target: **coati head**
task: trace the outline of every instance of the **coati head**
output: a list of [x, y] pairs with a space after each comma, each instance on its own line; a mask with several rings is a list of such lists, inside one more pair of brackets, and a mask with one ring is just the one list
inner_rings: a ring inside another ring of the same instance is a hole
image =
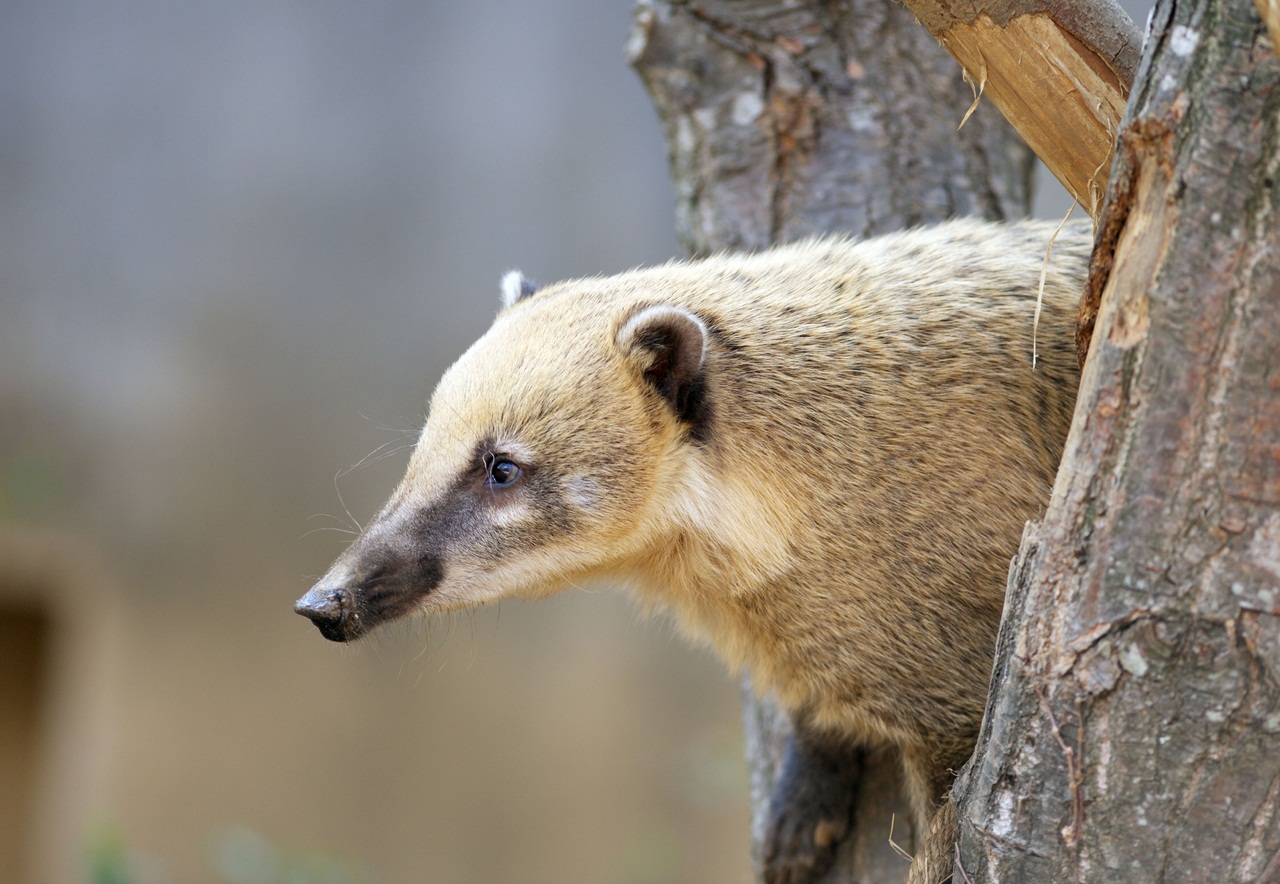
[[611, 287], [607, 294], [598, 280], [566, 284], [538, 291], [515, 271], [503, 279], [504, 308], [493, 325], [443, 376], [431, 400], [428, 417], [404, 478], [389, 501], [295, 608], [333, 641], [350, 641], [382, 623], [412, 612], [443, 612], [507, 597], [537, 597], [590, 577], [627, 573], [668, 530], [671, 489], [679, 485], [687, 452], [709, 420], [704, 394], [708, 332], [704, 322], [688, 310]]

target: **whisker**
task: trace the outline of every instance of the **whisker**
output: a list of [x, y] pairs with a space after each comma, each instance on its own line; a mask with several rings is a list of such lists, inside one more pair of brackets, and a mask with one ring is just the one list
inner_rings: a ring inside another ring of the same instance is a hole
[[351, 523], [355, 524], [358, 530], [362, 532], [364, 529], [362, 524], [354, 518], [349, 509], [346, 505], [340, 489], [339, 480], [344, 474], [340, 472], [335, 475], [333, 484], [340, 503]]
[[[416, 433], [413, 441], [406, 445], [402, 444], [407, 436], [403, 435], [395, 439], [390, 440], [374, 448], [358, 461], [342, 471], [339, 475], [344, 476], [356, 470], [402, 451], [412, 449], [416, 443]], [[389, 446], [399, 445], [387, 451]]]
[[357, 536], [358, 532], [348, 528], [336, 526], [319, 526], [309, 530], [299, 537], [300, 540], [305, 538], [315, 533], [329, 531], [336, 532], [353, 536]]
[[473, 668], [475, 660], [476, 650], [475, 632], [476, 626], [475, 622], [476, 608], [468, 609], [468, 618], [470, 629], [470, 642], [467, 666], [468, 672]]
[[419, 618], [426, 631], [421, 651], [413, 658], [415, 663], [420, 660], [428, 653], [429, 648], [430, 630], [432, 622], [426, 615]]

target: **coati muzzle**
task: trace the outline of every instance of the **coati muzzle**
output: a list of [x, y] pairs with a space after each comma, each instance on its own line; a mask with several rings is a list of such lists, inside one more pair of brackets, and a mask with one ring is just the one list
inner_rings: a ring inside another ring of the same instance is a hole
[[443, 576], [443, 566], [438, 556], [425, 555], [388, 561], [384, 558], [375, 565], [364, 562], [353, 547], [348, 556], [341, 557], [332, 569], [295, 604], [294, 610], [312, 621], [327, 640], [345, 643], [358, 638], [379, 624], [394, 620], [414, 610], [422, 599], [439, 584]]

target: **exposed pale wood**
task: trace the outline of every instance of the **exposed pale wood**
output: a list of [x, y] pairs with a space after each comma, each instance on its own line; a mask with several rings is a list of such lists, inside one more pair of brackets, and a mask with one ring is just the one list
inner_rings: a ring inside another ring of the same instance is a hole
[[1095, 218], [1106, 186], [1115, 135], [1129, 91], [1116, 80], [1113, 72], [1090, 65], [1088, 57], [1045, 15], [1025, 15], [1012, 20], [1003, 29], [985, 14], [967, 24], [958, 24], [939, 36], [943, 45], [958, 59], [983, 97], [996, 105], [1069, 192]]
[[1096, 219], [1107, 182], [1114, 140], [1126, 103], [1135, 68], [1139, 40], [1136, 28], [1118, 7], [1108, 2], [1085, 3], [1032, 0], [943, 4], [933, 0], [904, 0], [905, 4], [960, 63], [981, 99], [993, 102], [1075, 199]]
[[1280, 54], [1280, 0], [1255, 0], [1255, 5], [1259, 14], [1267, 29], [1273, 50]]

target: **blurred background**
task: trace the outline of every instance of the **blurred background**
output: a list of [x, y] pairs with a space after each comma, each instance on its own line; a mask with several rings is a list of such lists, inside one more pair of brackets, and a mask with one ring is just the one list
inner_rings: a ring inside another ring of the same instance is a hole
[[[444, 622], [395, 625], [350, 648], [328, 644], [290, 608], [398, 480], [434, 380], [487, 325], [498, 306], [498, 277], [513, 266], [540, 280], [622, 270], [677, 254], [663, 140], [654, 112], [621, 53], [632, 15], [630, 0], [458, 3], [393, 0], [195, 4], [13, 0], [0, 5], [0, 882], [711, 882], [748, 880], [748, 807], [736, 685], [709, 654], [686, 645], [666, 623], [645, 623], [621, 594], [602, 587], [531, 606], [511, 603]], [[1059, 218], [1067, 200], [1050, 183], [1038, 214]]]

